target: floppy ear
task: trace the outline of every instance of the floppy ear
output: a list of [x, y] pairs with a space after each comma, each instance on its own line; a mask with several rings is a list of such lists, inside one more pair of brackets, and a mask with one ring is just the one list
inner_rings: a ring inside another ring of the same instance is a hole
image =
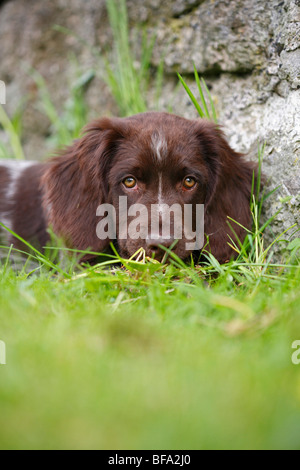
[[90, 249], [97, 252], [102, 252], [109, 246], [110, 240], [99, 240], [96, 233], [96, 227], [99, 220], [96, 215], [97, 207], [101, 204], [107, 202], [108, 192], [108, 175], [122, 135], [119, 126], [109, 119], [101, 119], [95, 121], [85, 128], [85, 135], [53, 160], [43, 178], [42, 185], [44, 193], [43, 204], [48, 223], [52, 228], [55, 234], [63, 238], [68, 246], [82, 250]]
[[[220, 263], [224, 263], [234, 257], [236, 253], [227, 243], [231, 243], [230, 238], [239, 246], [237, 239], [243, 242], [247, 232], [240, 226], [251, 229], [252, 221], [250, 207], [253, 178], [253, 173], [255, 176], [255, 183], [257, 179], [257, 164], [245, 161], [243, 155], [235, 152], [229, 145], [225, 139], [223, 132], [216, 126], [209, 122], [203, 122], [200, 133], [201, 143], [201, 149], [207, 164], [210, 169], [211, 180], [208, 186], [208, 193], [205, 208], [205, 233], [209, 238], [209, 244], [204, 248], [213, 254]], [[229, 217], [239, 224], [236, 224], [227, 218]]]

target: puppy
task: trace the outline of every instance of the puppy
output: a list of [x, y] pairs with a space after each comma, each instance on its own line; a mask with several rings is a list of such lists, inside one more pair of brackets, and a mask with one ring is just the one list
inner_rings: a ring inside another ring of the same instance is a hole
[[[162, 260], [165, 252], [164, 247], [173, 250], [176, 255], [185, 261], [194, 252], [200, 253], [204, 249], [210, 252], [222, 263], [234, 257], [236, 252], [229, 246], [230, 239], [244, 241], [245, 228], [251, 228], [250, 202], [253, 179], [257, 177], [257, 164], [245, 161], [243, 156], [231, 149], [218, 126], [204, 119], [188, 120], [171, 114], [150, 112], [126, 118], [103, 118], [93, 122], [85, 128], [84, 136], [47, 163], [7, 161], [0, 161], [0, 221], [24, 239], [40, 248], [44, 248], [49, 239], [48, 226], [58, 236], [63, 238], [68, 247], [102, 253], [106, 251], [113, 241], [122, 257], [131, 257], [140, 247], [144, 248], [147, 256]], [[178, 234], [178, 226], [184, 226], [185, 208], [188, 208], [190, 231], [197, 239], [197, 230], [203, 232], [200, 245], [192, 244], [184, 229]], [[22, 249], [22, 243], [2, 230], [0, 236], [6, 236], [6, 242]], [[169, 217], [168, 231], [162, 231], [163, 222]], [[229, 222], [234, 230], [228, 226], [229, 217], [238, 223]], [[93, 255], [84, 258], [92, 262]], [[130, 224], [135, 228], [130, 235]], [[197, 225], [197, 213], [201, 220]]]

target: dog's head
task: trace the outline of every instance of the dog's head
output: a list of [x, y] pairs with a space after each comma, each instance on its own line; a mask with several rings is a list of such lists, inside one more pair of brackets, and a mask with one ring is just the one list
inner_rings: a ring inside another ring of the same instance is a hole
[[[204, 230], [205, 249], [212, 252], [222, 263], [234, 254], [228, 244], [230, 237], [244, 239], [243, 227], [250, 227], [250, 199], [254, 165], [244, 161], [242, 157], [230, 148], [219, 128], [206, 120], [189, 120], [166, 113], [146, 113], [123, 119], [100, 119], [87, 126], [84, 136], [53, 161], [43, 180], [44, 190], [44, 205], [48, 220], [55, 233], [64, 237], [71, 246], [81, 250], [90, 249], [101, 253], [115, 238], [120, 254], [125, 257], [130, 257], [142, 246], [148, 255], [161, 259], [164, 253], [162, 246], [170, 248], [183, 260], [194, 250], [190, 235], [193, 233], [197, 240], [197, 230]], [[233, 233], [228, 224], [228, 216], [237, 221]], [[202, 249], [196, 242], [195, 249]]]

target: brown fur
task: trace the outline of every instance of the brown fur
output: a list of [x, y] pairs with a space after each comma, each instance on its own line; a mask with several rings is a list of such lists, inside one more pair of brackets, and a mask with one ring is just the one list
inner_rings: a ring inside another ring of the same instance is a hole
[[[67, 245], [82, 250], [90, 249], [101, 253], [109, 247], [109, 240], [99, 240], [95, 230], [100, 219], [96, 217], [97, 207], [103, 203], [111, 203], [118, 209], [118, 196], [127, 195], [129, 206], [138, 202], [148, 206], [157, 203], [158, 177], [162, 174], [165, 204], [205, 204], [205, 232], [209, 237], [209, 244], [206, 248], [222, 263], [234, 256], [234, 251], [228, 246], [229, 236], [235, 238], [228, 225], [228, 216], [247, 228], [251, 227], [250, 201], [253, 173], [257, 171], [255, 164], [246, 161], [242, 155], [232, 150], [226, 141], [221, 130], [210, 122], [201, 119], [192, 121], [166, 113], [146, 113], [128, 118], [100, 119], [87, 126], [84, 136], [48, 163], [31, 167], [24, 171], [19, 182], [14, 208], [13, 227], [26, 240], [34, 240], [43, 247], [47, 240], [46, 226], [50, 226], [57, 235], [63, 237]], [[150, 257], [153, 252], [161, 259], [161, 252], [144, 240], [130, 240], [117, 240], [120, 255], [130, 256], [142, 245]], [[167, 146], [160, 161], [155, 155], [150, 141], [156, 133], [163, 135]], [[197, 177], [197, 187], [192, 191], [184, 191], [180, 183], [184, 177], [192, 174]], [[133, 175], [138, 181], [138, 188], [129, 191], [123, 187], [122, 182], [127, 175]], [[180, 240], [173, 251], [184, 260], [189, 254], [184, 247], [185, 240]], [[239, 239], [244, 240], [245, 231], [238, 225], [232, 224]], [[5, 192], [0, 190], [0, 205]], [[171, 245], [165, 240], [165, 246]]]

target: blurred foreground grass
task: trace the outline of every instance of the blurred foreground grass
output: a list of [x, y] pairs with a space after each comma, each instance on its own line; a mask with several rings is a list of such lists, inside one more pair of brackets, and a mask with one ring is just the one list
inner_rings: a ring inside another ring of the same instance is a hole
[[[166, 282], [167, 274], [159, 273], [142, 279], [118, 269], [113, 273], [96, 272], [69, 280], [51, 280], [47, 276], [19, 277], [8, 270], [1, 279], [0, 313], [1, 339], [6, 342], [8, 364], [0, 366], [0, 449], [80, 449], [85, 448], [116, 449], [300, 448], [300, 366], [292, 365], [292, 342], [300, 337], [300, 315], [299, 269], [295, 282], [273, 287], [270, 281], [252, 295], [250, 291], [219, 280], [215, 286], [195, 285], [173, 278]], [[250, 312], [238, 311], [245, 304]]]

